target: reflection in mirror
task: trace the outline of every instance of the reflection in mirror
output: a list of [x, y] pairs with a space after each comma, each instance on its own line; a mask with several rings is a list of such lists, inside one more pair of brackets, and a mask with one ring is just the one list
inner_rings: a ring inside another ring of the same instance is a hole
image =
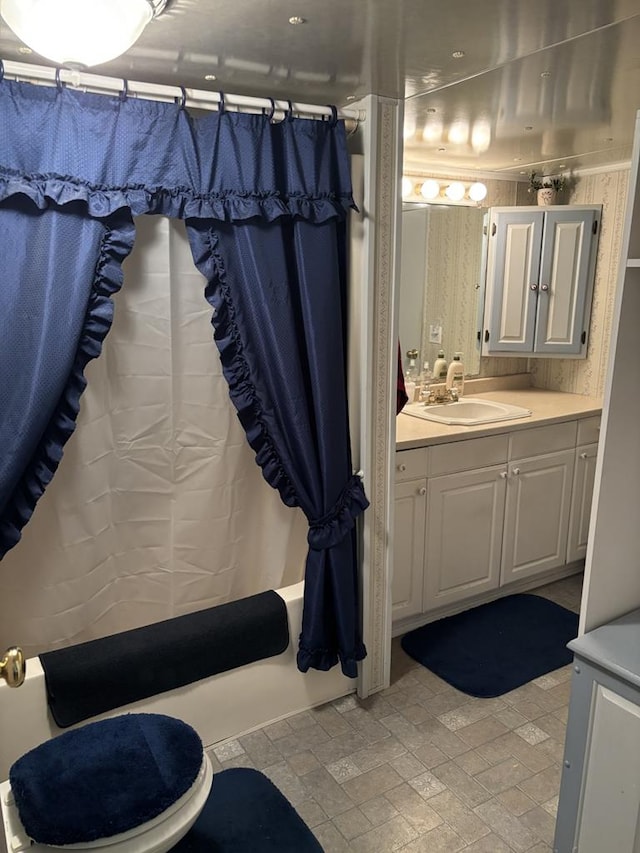
[[486, 208], [405, 203], [403, 207], [399, 320], [399, 334], [404, 366], [408, 364], [406, 354], [409, 349], [418, 349], [417, 367], [428, 361], [432, 368], [440, 349], [444, 349], [446, 360], [450, 362], [455, 352], [462, 352], [465, 375], [478, 375], [480, 371], [480, 345], [477, 335], [482, 326], [482, 313], [484, 293], [485, 236], [483, 230]]

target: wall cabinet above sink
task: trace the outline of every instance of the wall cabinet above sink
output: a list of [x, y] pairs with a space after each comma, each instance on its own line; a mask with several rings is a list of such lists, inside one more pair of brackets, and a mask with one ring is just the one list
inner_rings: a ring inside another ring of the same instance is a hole
[[586, 354], [597, 249], [600, 227], [601, 205], [573, 206], [491, 208], [484, 323], [482, 333], [482, 354], [486, 356], [515, 355], [585, 358]]

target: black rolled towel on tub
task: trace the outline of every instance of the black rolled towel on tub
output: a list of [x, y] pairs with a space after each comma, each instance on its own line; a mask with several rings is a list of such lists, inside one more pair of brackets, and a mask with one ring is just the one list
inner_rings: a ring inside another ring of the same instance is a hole
[[64, 728], [96, 715], [255, 661], [281, 654], [290, 643], [285, 601], [275, 592], [269, 591], [236, 601], [40, 655], [40, 659], [45, 673], [48, 705], [56, 724]]

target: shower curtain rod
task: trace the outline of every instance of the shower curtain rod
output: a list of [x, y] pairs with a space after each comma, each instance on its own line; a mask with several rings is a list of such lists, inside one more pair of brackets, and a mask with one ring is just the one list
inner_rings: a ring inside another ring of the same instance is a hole
[[[12, 61], [2, 61], [1, 66], [4, 70], [4, 76], [25, 82], [54, 85], [65, 84], [83, 91], [104, 94], [115, 94], [124, 92], [128, 97], [138, 97], [167, 102], [179, 102], [188, 107], [210, 110], [218, 109], [221, 93], [170, 85], [142, 82], [91, 74], [72, 69], [56, 68]], [[295, 115], [317, 119], [330, 118], [333, 114], [330, 106], [306, 104], [279, 99], [272, 100], [267, 97], [252, 97], [224, 93], [224, 107], [238, 111], [259, 113], [274, 108], [274, 119], [281, 120], [291, 106]], [[364, 110], [338, 109], [338, 118], [344, 119], [348, 133], [352, 133], [365, 118]]]

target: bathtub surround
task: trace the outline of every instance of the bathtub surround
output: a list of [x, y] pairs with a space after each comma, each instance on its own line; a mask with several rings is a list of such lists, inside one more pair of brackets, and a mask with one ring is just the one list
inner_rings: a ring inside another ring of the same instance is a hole
[[[321, 122], [292, 119], [273, 126], [268, 116], [228, 113], [222, 100], [218, 113], [193, 120], [179, 104], [163, 104], [39, 87], [4, 81], [0, 85], [0, 142], [7, 162], [0, 180], [10, 234], [4, 263], [23, 265], [20, 280], [27, 291], [33, 282], [67, 304], [73, 325], [62, 339], [51, 334], [33, 344], [47, 314], [47, 301], [31, 300], [26, 316], [18, 311], [17, 289], [8, 288], [12, 302], [3, 307], [0, 341], [21, 367], [17, 375], [31, 378], [10, 385], [12, 395], [2, 406], [13, 418], [2, 423], [4, 445], [24, 431], [26, 440], [9, 455], [12, 464], [0, 483], [0, 538], [3, 553], [13, 547], [59, 463], [63, 447], [74, 428], [87, 360], [98, 355], [112, 315], [110, 296], [121, 287], [121, 263], [133, 245], [132, 213], [164, 213], [188, 220], [188, 232], [195, 263], [207, 280], [206, 295], [214, 310], [215, 335], [231, 397], [264, 476], [288, 506], [300, 506], [309, 522], [304, 615], [297, 667], [327, 670], [340, 660], [344, 673], [352, 678], [366, 652], [360, 638], [356, 575], [355, 520], [368, 505], [360, 479], [352, 473], [346, 401], [343, 304], [345, 300], [345, 214], [353, 206], [343, 123]], [[73, 215], [92, 233], [93, 264], [66, 256], [66, 264], [48, 265], [49, 253]], [[78, 289], [72, 302], [64, 283], [77, 279]], [[36, 368], [46, 363], [48, 384]], [[118, 158], [112, 157], [113, 139], [118, 138]], [[47, 250], [28, 253], [34, 244]], [[286, 173], [276, 166], [286, 161]]]

